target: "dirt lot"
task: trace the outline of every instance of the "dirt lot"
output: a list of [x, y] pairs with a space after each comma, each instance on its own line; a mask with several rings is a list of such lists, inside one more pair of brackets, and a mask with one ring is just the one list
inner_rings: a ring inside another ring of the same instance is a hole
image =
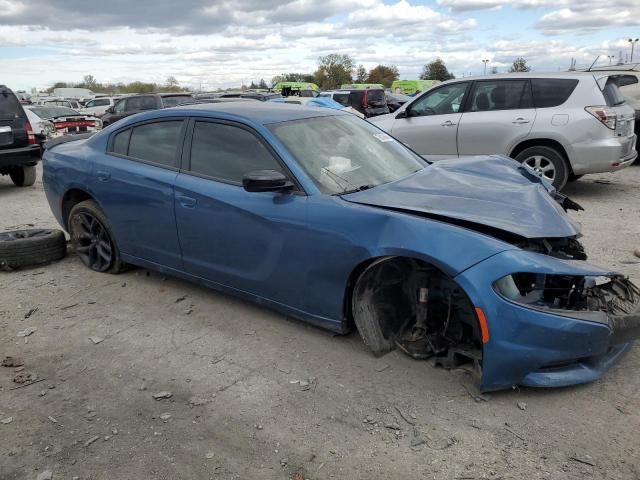
[[[463, 371], [444, 371], [396, 352], [376, 360], [365, 349], [356, 333], [342, 338], [202, 287], [138, 269], [119, 276], [91, 273], [72, 255], [58, 264], [0, 275], [0, 358], [11, 355], [24, 359], [24, 371], [0, 367], [0, 480], [48, 478], [47, 470], [57, 479], [287, 479], [298, 473], [305, 479], [389, 479], [412, 478], [443, 479], [640, 479], [640, 347], [636, 346], [602, 381], [585, 386], [547, 391], [526, 388], [480, 396]], [[569, 186], [566, 192], [587, 210], [574, 215], [584, 224], [585, 242], [593, 262], [611, 265], [640, 281], [640, 260], [631, 253], [640, 245], [640, 166], [616, 174], [591, 176]], [[29, 189], [15, 189], [6, 176], [0, 179], [0, 229], [55, 226], [39, 182]], [[16, 373], [35, 374], [40, 382], [21, 388], [12, 381]], [[30, 337], [17, 337], [17, 333], [32, 326], [38, 328]], [[170, 391], [172, 398], [155, 400], [153, 394]]]

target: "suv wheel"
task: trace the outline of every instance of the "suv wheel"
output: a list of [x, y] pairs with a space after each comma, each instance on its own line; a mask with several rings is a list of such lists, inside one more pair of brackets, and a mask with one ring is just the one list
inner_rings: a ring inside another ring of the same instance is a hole
[[36, 166], [26, 166], [22, 167], [13, 167], [9, 173], [11, 179], [16, 186], [20, 187], [31, 186], [35, 183], [36, 177]]
[[551, 182], [557, 190], [561, 190], [565, 185], [568, 179], [568, 170], [566, 162], [564, 158], [558, 151], [553, 148], [545, 146], [536, 146], [527, 148], [518, 154], [515, 159], [529, 168], [535, 173]]

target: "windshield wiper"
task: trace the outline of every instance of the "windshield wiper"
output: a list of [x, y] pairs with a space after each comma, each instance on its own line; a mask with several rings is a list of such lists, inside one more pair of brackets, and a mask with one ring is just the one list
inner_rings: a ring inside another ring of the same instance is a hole
[[348, 190], [345, 189], [341, 194], [341, 195], [346, 194], [353, 193], [366, 190], [374, 187], [374, 185], [370, 184], [365, 184], [358, 187]]

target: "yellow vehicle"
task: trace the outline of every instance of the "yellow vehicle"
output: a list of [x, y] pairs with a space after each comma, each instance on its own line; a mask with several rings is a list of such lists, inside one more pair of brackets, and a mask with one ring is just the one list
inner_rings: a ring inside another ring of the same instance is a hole
[[385, 89], [385, 86], [381, 84], [377, 83], [354, 83], [350, 84], [345, 84], [341, 85], [341, 89]]
[[274, 91], [279, 92], [283, 96], [287, 97], [291, 96], [310, 97], [317, 97], [318, 95], [319, 87], [315, 83], [305, 82], [278, 82], [273, 88]]
[[402, 93], [408, 95], [412, 95], [429, 89], [440, 82], [439, 80], [397, 80], [392, 83], [391, 87], [391, 91], [395, 93]]

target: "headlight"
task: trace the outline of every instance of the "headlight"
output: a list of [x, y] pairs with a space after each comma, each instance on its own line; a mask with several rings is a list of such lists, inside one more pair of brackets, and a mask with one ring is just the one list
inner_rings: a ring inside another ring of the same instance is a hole
[[101, 120], [97, 118], [96, 117], [94, 125], [96, 129], [102, 129], [102, 127], [103, 125]]

